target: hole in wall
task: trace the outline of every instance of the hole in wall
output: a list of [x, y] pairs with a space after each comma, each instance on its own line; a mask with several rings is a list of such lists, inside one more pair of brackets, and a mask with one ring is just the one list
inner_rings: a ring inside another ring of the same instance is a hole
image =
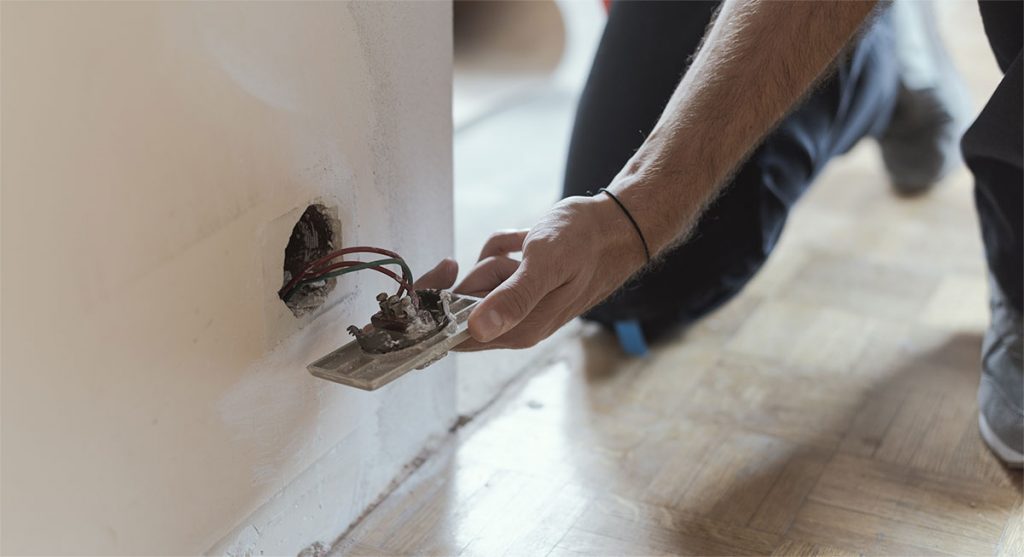
[[[311, 262], [326, 255], [340, 245], [340, 224], [327, 207], [320, 204], [314, 204], [307, 207], [293, 228], [284, 255], [282, 288], [286, 285]], [[285, 292], [279, 292], [279, 297], [284, 301], [295, 317], [300, 317], [314, 311], [325, 303], [329, 294], [336, 287], [336, 279], [332, 279], [301, 285], [289, 295]]]

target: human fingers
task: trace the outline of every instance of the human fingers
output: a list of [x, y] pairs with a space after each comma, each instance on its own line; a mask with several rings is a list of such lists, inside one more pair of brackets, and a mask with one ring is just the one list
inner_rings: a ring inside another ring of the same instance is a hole
[[525, 229], [519, 230], [511, 230], [499, 231], [492, 234], [485, 243], [481, 251], [478, 261], [481, 261], [489, 257], [498, 256], [504, 256], [508, 254], [522, 251], [524, 242], [529, 230]]
[[518, 260], [503, 256], [493, 256], [480, 261], [454, 289], [456, 293], [469, 295], [477, 297], [484, 297], [513, 274], [518, 268], [520, 264]]
[[432, 269], [421, 276], [413, 285], [415, 289], [450, 289], [455, 282], [458, 272], [458, 265], [456, 261], [450, 258], [445, 258]]

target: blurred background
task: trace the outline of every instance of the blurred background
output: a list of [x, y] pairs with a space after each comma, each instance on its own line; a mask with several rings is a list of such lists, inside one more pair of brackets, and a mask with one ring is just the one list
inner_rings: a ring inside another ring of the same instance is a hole
[[[454, 61], [453, 74], [455, 241], [456, 257], [463, 272], [472, 267], [487, 236], [499, 229], [528, 228], [560, 197], [566, 157], [576, 101], [584, 85], [606, 17], [604, 5], [596, 0], [458, 1], [453, 4]], [[473, 413], [488, 401], [529, 362], [538, 358], [575, 329], [575, 323], [546, 343], [527, 351], [457, 355], [459, 412]]]

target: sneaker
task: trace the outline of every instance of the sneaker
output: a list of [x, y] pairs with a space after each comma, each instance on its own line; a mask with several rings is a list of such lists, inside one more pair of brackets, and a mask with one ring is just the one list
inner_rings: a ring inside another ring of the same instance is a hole
[[879, 139], [882, 157], [895, 191], [903, 195], [914, 195], [926, 191], [961, 163], [959, 140], [969, 124], [972, 110], [967, 89], [952, 63], [938, 32], [933, 3], [908, 0], [896, 0], [890, 9], [897, 60], [900, 70], [900, 83], [897, 101], [888, 127]]
[[994, 280], [990, 280], [991, 290], [991, 323], [984, 338], [982, 353], [982, 373], [978, 393], [980, 434], [989, 447], [1008, 467], [1017, 468], [1024, 466], [1024, 387], [1024, 373], [1022, 369], [1022, 359], [1024, 327], [1021, 314], [1011, 306]]

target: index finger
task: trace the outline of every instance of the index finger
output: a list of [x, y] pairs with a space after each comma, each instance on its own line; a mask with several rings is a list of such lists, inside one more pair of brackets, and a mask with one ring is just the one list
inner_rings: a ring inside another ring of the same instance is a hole
[[513, 253], [522, 251], [523, 244], [529, 231], [528, 229], [522, 229], [520, 230], [509, 230], [496, 232], [491, 235], [485, 243], [481, 251], [478, 261], [481, 261], [490, 257], [503, 256]]

